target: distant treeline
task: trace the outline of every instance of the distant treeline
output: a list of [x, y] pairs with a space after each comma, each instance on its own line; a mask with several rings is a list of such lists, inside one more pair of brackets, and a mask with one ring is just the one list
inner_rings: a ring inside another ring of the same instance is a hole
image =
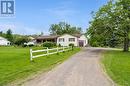
[[[82, 34], [82, 29], [80, 27], [72, 26], [69, 24], [65, 22], [60, 22], [57, 24], [52, 24], [49, 29], [50, 35], [62, 35], [66, 33], [71, 34]], [[45, 33], [41, 32], [41, 34], [37, 35], [25, 35], [13, 34], [12, 30], [10, 29], [8, 29], [5, 33], [1, 31], [0, 32], [0, 36], [5, 38], [9, 40], [7, 41], [10, 41], [12, 45], [19, 45], [17, 46], [22, 45], [25, 43], [29, 42], [30, 41], [29, 37], [34, 37], [34, 38], [38, 36], [41, 36]]]

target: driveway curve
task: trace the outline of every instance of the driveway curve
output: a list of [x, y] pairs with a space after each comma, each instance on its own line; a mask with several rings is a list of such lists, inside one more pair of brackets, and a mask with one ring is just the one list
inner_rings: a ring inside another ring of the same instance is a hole
[[101, 66], [99, 62], [100, 58], [101, 51], [106, 50], [107, 49], [97, 48], [85, 48], [78, 53], [72, 56], [73, 57], [69, 59], [55, 68], [51, 71], [45, 74], [39, 76], [29, 81], [28, 81], [21, 86], [114, 86], [112, 82], [107, 77], [103, 72]]

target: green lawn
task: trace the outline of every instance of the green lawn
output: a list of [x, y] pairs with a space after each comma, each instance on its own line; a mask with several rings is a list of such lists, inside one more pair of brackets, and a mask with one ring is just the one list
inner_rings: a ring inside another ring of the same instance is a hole
[[108, 51], [104, 53], [102, 61], [104, 65], [109, 76], [120, 86], [130, 86], [130, 52], [115, 51]]
[[39, 71], [43, 71], [43, 72], [47, 71], [53, 67], [57, 65], [56, 64], [60, 63], [67, 59], [72, 55], [78, 52], [79, 50], [80, 52], [80, 48], [76, 48], [72, 51], [68, 51], [64, 53], [60, 53], [58, 56], [57, 54], [43, 57], [36, 58], [35, 57], [34, 62], [30, 62], [30, 59], [29, 48], [22, 48], [6, 47], [0, 47], [0, 86], [2, 86], [12, 82], [26, 78], [35, 74]]

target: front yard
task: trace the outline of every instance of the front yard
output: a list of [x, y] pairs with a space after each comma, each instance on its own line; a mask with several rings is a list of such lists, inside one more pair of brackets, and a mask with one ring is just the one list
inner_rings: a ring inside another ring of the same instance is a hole
[[0, 86], [2, 86], [15, 81], [20, 81], [18, 80], [24, 79], [37, 73], [40, 71], [44, 72], [50, 70], [52, 67], [57, 66], [55, 65], [64, 61], [74, 54], [80, 51], [80, 48], [74, 48], [74, 50], [72, 51], [68, 51], [64, 53], [61, 53], [57, 55], [58, 54], [42, 57], [36, 58], [35, 57], [34, 62], [30, 62], [30, 59], [29, 48], [10, 47], [0, 47]]
[[109, 76], [118, 84], [120, 85], [118, 86], [130, 86], [130, 52], [115, 51], [106, 51], [105, 53], [104, 51], [102, 62], [104, 65]]

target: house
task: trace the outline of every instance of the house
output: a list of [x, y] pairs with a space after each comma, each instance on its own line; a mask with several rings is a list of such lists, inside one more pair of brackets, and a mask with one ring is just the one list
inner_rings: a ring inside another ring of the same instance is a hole
[[88, 43], [88, 39], [84, 36], [86, 35], [80, 35], [82, 34], [73, 35], [65, 34], [63, 35], [58, 37], [57, 40], [57, 44], [60, 44], [62, 46], [70, 46], [68, 45], [72, 43], [73, 44], [75, 45], [73, 46], [78, 46], [83, 47], [87, 45]]
[[36, 43], [36, 39], [35, 38], [30, 36], [30, 37], [27, 38], [31, 41], [28, 42], [28, 45], [35, 45]]
[[66, 34], [59, 36], [60, 35], [55, 35], [45, 36], [41, 36], [36, 38], [36, 42], [38, 43], [42, 43], [48, 41], [57, 43], [58, 46], [60, 44], [62, 46], [70, 46], [68, 45], [72, 43], [73, 44], [75, 45], [73, 46], [78, 46], [83, 47], [87, 45], [88, 45], [88, 39], [84, 36], [86, 35], [80, 34], [71, 35], [70, 34]]
[[12, 43], [5, 38], [1, 37], [0, 38], [0, 45], [5, 45], [6, 46], [11, 44]]
[[36, 39], [33, 37], [29, 36], [29, 38], [28, 36], [29, 42], [25, 42], [24, 45], [28, 46], [32, 46], [36, 44]]
[[41, 36], [36, 38], [36, 42], [38, 43], [42, 43], [47, 41], [52, 42], [58, 43], [57, 42], [57, 38], [60, 36], [56, 35], [44, 35], [46, 36]]

